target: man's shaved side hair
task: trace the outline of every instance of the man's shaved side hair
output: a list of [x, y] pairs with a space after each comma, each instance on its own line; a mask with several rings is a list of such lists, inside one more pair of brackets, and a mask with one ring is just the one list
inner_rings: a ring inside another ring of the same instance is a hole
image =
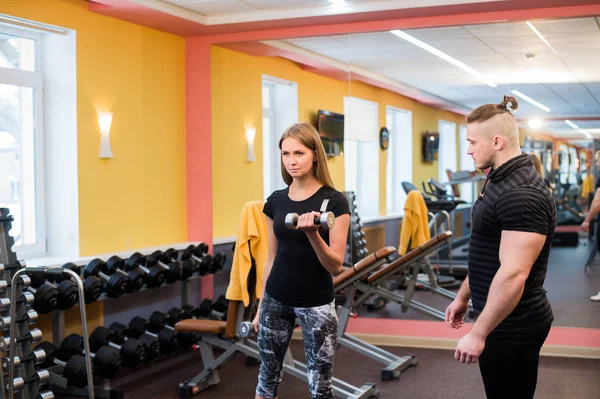
[[[467, 117], [467, 123], [485, 123], [489, 125], [486, 131], [489, 135], [500, 135], [504, 137], [510, 145], [518, 144], [519, 140], [519, 134], [517, 121], [511, 111], [516, 111], [518, 107], [518, 103], [514, 96], [505, 96], [500, 104], [489, 104], [483, 105], [472, 111]], [[510, 102], [510, 111], [508, 105]]]

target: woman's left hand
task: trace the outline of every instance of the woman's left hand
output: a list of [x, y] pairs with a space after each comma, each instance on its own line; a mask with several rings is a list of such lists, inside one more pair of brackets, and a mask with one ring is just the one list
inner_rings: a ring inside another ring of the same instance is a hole
[[299, 216], [297, 227], [298, 229], [302, 230], [306, 233], [315, 232], [321, 227], [317, 224], [315, 224], [315, 219], [319, 219], [321, 213], [312, 211], [314, 212], [305, 213]]

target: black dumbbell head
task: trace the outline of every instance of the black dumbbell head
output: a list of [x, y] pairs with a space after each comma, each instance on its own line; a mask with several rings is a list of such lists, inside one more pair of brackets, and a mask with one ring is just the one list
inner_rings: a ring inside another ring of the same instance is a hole
[[181, 312], [182, 310], [182, 319], [190, 319], [199, 316], [197, 308], [191, 305], [187, 304], [182, 307]]
[[106, 284], [104, 290], [108, 296], [112, 298], [116, 298], [127, 292], [127, 288], [128, 280], [127, 275], [121, 274], [122, 273], [117, 273], [110, 276], [109, 280]]
[[146, 361], [150, 362], [157, 358], [161, 352], [161, 347], [158, 339], [149, 335], [145, 334], [139, 337], [139, 341], [143, 343], [146, 353]]
[[165, 273], [166, 280], [167, 284], [171, 284], [181, 279], [182, 269], [181, 271], [182, 267], [181, 263], [176, 261], [177, 262], [171, 262], [167, 264], [168, 268]]
[[121, 258], [118, 256], [114, 255], [109, 258], [106, 263], [107, 274], [114, 274], [117, 270], [124, 269], [125, 261]]
[[108, 346], [102, 346], [95, 354], [93, 361], [94, 369], [94, 374], [108, 378], [112, 378], [118, 375], [122, 368], [122, 359], [118, 350]]
[[178, 251], [173, 248], [169, 248], [163, 253], [162, 258], [162, 260], [163, 258], [165, 263], [175, 260], [177, 260]]
[[58, 297], [58, 291], [56, 287], [47, 283], [45, 283], [36, 290], [34, 297], [33, 309], [37, 311], [38, 313], [43, 314], [49, 313], [56, 309]]
[[202, 258], [202, 260], [198, 267], [198, 271], [201, 276], [205, 275], [210, 274], [212, 269], [213, 269], [213, 263], [214, 259], [212, 255], [208, 254]]
[[146, 274], [141, 268], [136, 268], [129, 272], [127, 277], [128, 279], [127, 288], [127, 292], [131, 293], [132, 292], [137, 292], [141, 290], [144, 285], [146, 281]]
[[78, 288], [76, 283], [70, 280], [64, 280], [58, 284], [57, 289], [58, 293], [57, 304], [56, 303], [57, 309], [63, 310], [68, 309], [74, 306], [78, 301]]
[[158, 339], [162, 353], [167, 354], [171, 354], [175, 353], [179, 344], [176, 332], [171, 329], [163, 328], [158, 334]]
[[111, 340], [113, 334], [112, 330], [102, 326], [99, 326], [93, 331], [89, 338], [90, 350], [95, 353], [100, 347], [107, 345]]
[[138, 340], [134, 339], [128, 339], [122, 344], [120, 352], [122, 359], [124, 367], [135, 368], [139, 367], [142, 363], [146, 362], [146, 351], [143, 343]]
[[129, 328], [127, 331], [128, 337], [135, 338], [139, 338], [146, 331], [146, 327], [149, 321], [145, 319], [138, 316], [134, 316], [136, 317], [132, 318], [129, 324]]
[[69, 358], [78, 354], [81, 354], [84, 349], [84, 344], [83, 337], [78, 334], [70, 334], [69, 336], [65, 337], [61, 344], [58, 355], [59, 359], [65, 361], [69, 359]]
[[206, 318], [211, 315], [213, 302], [210, 298], [205, 298], [200, 304], [197, 309], [197, 313], [199, 317]]
[[163, 252], [159, 250], [156, 250], [151, 254], [146, 257], [145, 262], [145, 263], [147, 267], [151, 266], [155, 266], [161, 259]]
[[126, 271], [129, 271], [141, 266], [143, 266], [146, 262], [146, 257], [137, 251], [136, 253], [132, 254], [126, 261], [124, 267]]
[[187, 259], [180, 262], [181, 266], [181, 274], [180, 279], [182, 280], [186, 280], [190, 278], [193, 274], [195, 270], [195, 268], [196, 262], [191, 259]]
[[212, 308], [218, 312], [223, 313], [224, 313], [228, 310], [229, 302], [225, 297], [224, 295], [220, 295], [217, 299], [212, 306]]
[[149, 323], [147, 327], [150, 332], [157, 333], [168, 324], [169, 320], [169, 315], [163, 312], [156, 311], [151, 314], [149, 319]]
[[67, 386], [74, 386], [79, 388], [83, 388], [88, 385], [87, 380], [87, 375], [86, 360], [83, 355], [77, 354], [70, 358], [67, 362], [63, 370], [62, 376], [67, 380]]
[[162, 286], [166, 280], [165, 274], [165, 270], [158, 266], [152, 266], [148, 268], [149, 272], [146, 277], [146, 284], [148, 288], [153, 288]]
[[94, 259], [89, 263], [88, 263], [84, 269], [84, 277], [87, 277], [91, 275], [94, 276], [98, 276], [100, 272], [101, 273], [106, 273], [107, 271], [107, 263], [102, 260], [98, 258], [95, 259]]
[[108, 328], [112, 331], [113, 335], [112, 336], [112, 342], [116, 343], [117, 344], [121, 344], [125, 341], [125, 337], [127, 337], [128, 329], [127, 325], [123, 324], [124, 323], [113, 322]]
[[102, 293], [102, 290], [104, 285], [102, 281], [97, 277], [93, 276], [89, 276], [83, 281], [84, 289], [84, 295], [85, 303], [88, 304], [92, 303], [98, 300]]

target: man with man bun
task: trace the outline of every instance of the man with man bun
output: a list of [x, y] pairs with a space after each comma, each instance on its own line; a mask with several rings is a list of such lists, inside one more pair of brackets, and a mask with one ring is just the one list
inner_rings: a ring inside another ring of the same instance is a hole
[[467, 153], [471, 155], [478, 169], [491, 168], [483, 188], [472, 209], [468, 265], [468, 274], [456, 298], [446, 309], [446, 322], [452, 329], [463, 326], [468, 300], [472, 299], [476, 320], [471, 329], [458, 343], [454, 356], [461, 363], [478, 363], [487, 395], [489, 399], [502, 398], [533, 398], [537, 383], [539, 352], [548, 335], [554, 316], [544, 288], [548, 259], [556, 223], [556, 207], [551, 192], [535, 169], [530, 155], [521, 153], [518, 124], [512, 112], [518, 108], [515, 97], [504, 96], [502, 103], [482, 105], [467, 116], [467, 139], [469, 143]]

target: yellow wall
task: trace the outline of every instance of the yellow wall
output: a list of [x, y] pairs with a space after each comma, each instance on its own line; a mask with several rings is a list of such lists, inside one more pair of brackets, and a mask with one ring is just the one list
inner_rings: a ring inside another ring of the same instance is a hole
[[[80, 249], [82, 255], [111, 252], [186, 240], [185, 102], [184, 38], [88, 12], [85, 0], [3, 0], [0, 4], [0, 13], [7, 14], [76, 30], [77, 72], [77, 97]], [[114, 160], [98, 159], [99, 135], [96, 110], [111, 110], [114, 114], [111, 137]]]
[[[80, 249], [82, 256], [182, 241], [186, 240], [185, 95], [185, 63], [183, 38], [96, 14], [87, 11], [87, 3], [82, 0], [1, 0], [0, 13], [76, 30], [78, 157]], [[115, 159], [103, 160], [98, 158], [99, 134], [96, 110], [115, 112], [110, 136]], [[90, 329], [102, 323], [102, 303], [97, 302], [87, 307]], [[78, 309], [66, 313], [67, 332], [73, 332], [79, 322]], [[46, 340], [51, 338], [50, 317], [43, 316], [39, 324]]]
[[[420, 134], [426, 130], [438, 131], [438, 120], [442, 119], [457, 123], [457, 130], [464, 117], [453, 113], [436, 110], [389, 91], [358, 82], [349, 83], [320, 76], [303, 70], [293, 62], [279, 58], [254, 57], [215, 46], [211, 47], [211, 72], [213, 155], [213, 192], [214, 238], [236, 236], [240, 210], [246, 201], [263, 199], [262, 128], [261, 77], [264, 74], [296, 82], [298, 86], [299, 121], [314, 122], [319, 109], [340, 113], [344, 113], [343, 97], [350, 95], [379, 103], [379, 127], [386, 126], [386, 105], [413, 111], [413, 181], [419, 185], [422, 180], [438, 176], [437, 163], [423, 164], [420, 155]], [[245, 162], [246, 147], [244, 132], [245, 125], [256, 125], [255, 152], [257, 161], [252, 163]], [[337, 190], [344, 191], [344, 163], [342, 157], [329, 158], [329, 167]], [[385, 216], [386, 194], [386, 180], [385, 175], [386, 153], [380, 150], [380, 214]]]

